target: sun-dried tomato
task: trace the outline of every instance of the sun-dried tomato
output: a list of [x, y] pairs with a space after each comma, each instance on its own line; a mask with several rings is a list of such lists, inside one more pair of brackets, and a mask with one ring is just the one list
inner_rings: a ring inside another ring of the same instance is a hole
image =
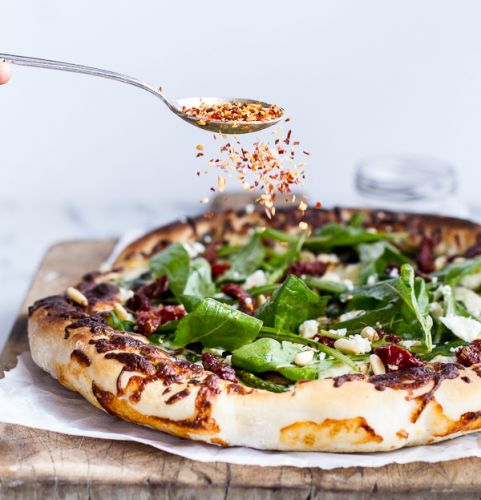
[[215, 264], [216, 261], [218, 257], [218, 249], [221, 243], [217, 242], [210, 242], [206, 247], [205, 251], [202, 256], [204, 258], [212, 265]]
[[239, 306], [241, 311], [247, 314], [252, 315], [254, 312], [254, 304], [252, 296], [245, 290], [239, 285], [234, 283], [226, 283], [221, 286], [221, 291], [225, 294], [239, 301]]
[[424, 235], [418, 247], [416, 256], [416, 260], [419, 270], [424, 273], [430, 273], [434, 271], [434, 249], [435, 243], [432, 237], [428, 235]]
[[481, 340], [475, 340], [468, 345], [458, 348], [455, 352], [456, 358], [458, 362], [464, 366], [472, 366], [470, 365], [481, 363]]
[[395, 371], [391, 368], [396, 366], [398, 370], [403, 370], [415, 367], [423, 366], [425, 363], [417, 358], [407, 350], [401, 348], [396, 345], [381, 345], [373, 351], [382, 361], [387, 371]]
[[138, 313], [136, 319], [136, 328], [138, 332], [147, 335], [154, 333], [162, 324], [182, 318], [186, 313], [184, 307], [180, 305], [168, 305], [157, 309], [143, 310]]
[[218, 357], [210, 353], [204, 352], [201, 357], [202, 363], [205, 369], [214, 373], [223, 379], [232, 382], [237, 383], [238, 381], [236, 374], [233, 368], [224, 362]]
[[313, 262], [296, 262], [291, 265], [287, 271], [287, 274], [293, 274], [297, 276], [306, 275], [316, 276], [320, 277], [320, 276], [324, 275], [327, 269], [327, 264], [319, 261]]
[[213, 263], [211, 267], [212, 276], [215, 278], [225, 273], [231, 266], [229, 263], [225, 262], [220, 262], [218, 263]]
[[127, 303], [127, 307], [134, 311], [146, 311], [151, 310], [152, 306], [150, 301], [160, 296], [168, 290], [169, 283], [167, 275], [163, 275], [155, 280], [153, 283], [140, 287], [128, 301]]
[[476, 243], [468, 248], [463, 255], [466, 258], [473, 258], [477, 256], [481, 255], [481, 241], [477, 241]]
[[384, 339], [385, 341], [390, 343], [393, 344], [398, 344], [400, 343], [402, 339], [396, 335], [392, 333], [386, 332], [383, 330], [378, 330], [378, 334], [380, 338], [380, 339]]

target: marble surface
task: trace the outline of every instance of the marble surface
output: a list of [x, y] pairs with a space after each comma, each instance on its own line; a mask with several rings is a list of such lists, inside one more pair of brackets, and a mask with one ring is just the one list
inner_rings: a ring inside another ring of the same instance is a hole
[[[0, 289], [0, 348], [3, 346], [33, 274], [45, 251], [51, 245], [62, 240], [93, 238], [117, 238], [133, 230], [145, 231], [186, 215], [194, 215], [200, 211], [199, 205], [194, 202], [190, 204], [168, 200], [145, 203], [136, 203], [102, 202], [85, 204], [81, 202], [40, 204], [34, 202], [28, 203], [5, 200], [0, 202], [0, 277], [2, 285]], [[469, 206], [469, 215], [471, 219], [481, 221], [481, 207]]]

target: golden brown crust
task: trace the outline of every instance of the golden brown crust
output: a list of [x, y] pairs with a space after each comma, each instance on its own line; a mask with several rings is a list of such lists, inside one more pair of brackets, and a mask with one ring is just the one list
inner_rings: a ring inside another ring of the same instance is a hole
[[[79, 306], [65, 296], [50, 297], [36, 303], [31, 310], [29, 322], [29, 337], [33, 360], [70, 389], [78, 392], [96, 407], [127, 420], [183, 437], [222, 445], [242, 445], [265, 449], [355, 452], [381, 451], [442, 440], [481, 428], [481, 380], [476, 367], [467, 369], [454, 365], [445, 365], [415, 372], [366, 378], [362, 376], [335, 380], [327, 379], [297, 383], [293, 391], [279, 394], [249, 388], [223, 380], [195, 364], [176, 359], [161, 349], [152, 346], [140, 335], [113, 331], [101, 314], [111, 309], [118, 296], [119, 290], [104, 283], [105, 275], [95, 274], [87, 277], [78, 287], [89, 299], [89, 307]], [[155, 230], [128, 246], [113, 265], [125, 272], [140, 265], [166, 242], [189, 240], [208, 233], [215, 239], [235, 237], [248, 231], [250, 226], [267, 223], [260, 213], [246, 215], [227, 212], [208, 220], [199, 218]], [[477, 224], [458, 219], [365, 210], [369, 225], [378, 229], [411, 232], [408, 244], [415, 245], [424, 234], [430, 234], [448, 255], [461, 252], [478, 241], [481, 229]], [[332, 221], [345, 221], [352, 215], [353, 209], [309, 210], [303, 218], [314, 227]], [[272, 225], [295, 232], [299, 218], [298, 212], [286, 211], [278, 215]]]

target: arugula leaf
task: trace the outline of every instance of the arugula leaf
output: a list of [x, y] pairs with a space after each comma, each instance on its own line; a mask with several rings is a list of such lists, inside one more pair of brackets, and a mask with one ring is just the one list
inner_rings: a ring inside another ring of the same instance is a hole
[[400, 250], [390, 243], [386, 241], [380, 241], [368, 244], [364, 243], [358, 246], [358, 250], [360, 261], [360, 271], [361, 283], [366, 284], [370, 275], [381, 275], [388, 264], [391, 263], [401, 265], [405, 263], [410, 263], [410, 259], [401, 253]]
[[362, 226], [364, 222], [364, 216], [361, 212], [357, 212], [352, 215], [352, 216], [349, 222], [348, 221], [348, 226], [353, 227], [362, 227]]
[[358, 332], [366, 326], [373, 326], [379, 323], [382, 327], [390, 326], [392, 327], [396, 315], [399, 311], [398, 305], [394, 303], [390, 303], [380, 308], [366, 311], [361, 315], [352, 319], [336, 323], [329, 328], [335, 330], [346, 328], [349, 333], [353, 333]]
[[251, 373], [247, 372], [243, 370], [236, 370], [236, 374], [240, 381], [246, 385], [251, 387], [272, 392], [279, 393], [290, 391], [290, 387], [268, 381], [258, 377]]
[[215, 286], [212, 280], [211, 267], [208, 261], [203, 258], [197, 258], [191, 262], [190, 269], [190, 273], [182, 293], [185, 295], [191, 295], [203, 297], [206, 297], [215, 293]]
[[111, 310], [109, 316], [107, 320], [110, 326], [115, 330], [131, 332], [135, 331], [134, 330], [135, 323], [130, 321], [122, 321], [115, 312], [116, 311]]
[[190, 269], [190, 257], [184, 246], [180, 243], [173, 243], [164, 250], [154, 255], [150, 261], [150, 267], [156, 277], [167, 275], [169, 282], [169, 287], [173, 294], [178, 297], [182, 294], [189, 277]]
[[321, 297], [310, 289], [301, 279], [294, 275], [289, 275], [283, 283], [274, 293], [271, 299], [262, 306], [257, 312], [256, 317], [263, 321], [264, 325], [274, 327], [285, 330], [296, 331], [298, 326], [307, 319], [311, 319], [319, 316], [324, 309], [328, 301], [328, 297]]
[[433, 348], [431, 352], [424, 354], [420, 354], [423, 359], [429, 360], [433, 359], [436, 355], [449, 356], [455, 356], [451, 349], [461, 346], [466, 345], [468, 343], [460, 339], [456, 339], [451, 341], [440, 344]]
[[269, 338], [280, 341], [285, 341], [307, 345], [313, 347], [319, 351], [324, 353], [351, 367], [354, 371], [358, 371], [359, 369], [353, 360], [348, 356], [342, 353], [336, 349], [311, 339], [307, 339], [291, 332], [288, 332], [269, 327], [262, 327], [260, 332], [258, 335], [259, 338]]
[[320, 371], [328, 368], [333, 362], [328, 360], [316, 361], [303, 367], [295, 366], [294, 361], [297, 354], [302, 352], [302, 348], [290, 342], [281, 342], [268, 338], [262, 338], [252, 343], [244, 346], [232, 353], [232, 366], [251, 372], [258, 373], [262, 373], [272, 371], [278, 372], [290, 380], [309, 380], [318, 379]]
[[353, 246], [365, 243], [370, 243], [382, 240], [404, 237], [406, 233], [399, 233], [371, 232], [361, 227], [355, 226], [345, 226], [333, 223], [324, 226], [317, 231], [315, 236], [307, 239], [304, 246], [315, 251], [319, 251], [329, 249], [336, 247]]
[[220, 281], [242, 281], [260, 267], [265, 257], [265, 250], [262, 244], [261, 235], [255, 232], [248, 244], [240, 248], [240, 250], [231, 256], [229, 262], [231, 266], [221, 277]]
[[195, 309], [180, 320], [173, 343], [181, 347], [194, 342], [199, 342], [208, 347], [218, 347], [227, 350], [236, 349], [254, 340], [262, 327], [262, 321], [241, 312], [225, 304], [219, 302], [211, 298], [206, 298]]
[[274, 268], [274, 271], [272, 271], [268, 278], [268, 283], [273, 284], [279, 281], [284, 275], [292, 263], [298, 260], [300, 252], [305, 241], [306, 237], [306, 232], [303, 232], [299, 238], [294, 242], [290, 246], [286, 252], [282, 254], [276, 259], [271, 262]]
[[481, 270], [481, 256], [458, 263], [451, 263], [439, 271], [432, 274], [440, 279], [446, 284], [453, 286], [458, 284], [467, 276]]
[[317, 289], [319, 291], [329, 293], [334, 295], [338, 295], [343, 293], [347, 291], [346, 285], [341, 282], [332, 281], [323, 279], [316, 277], [307, 275], [303, 278], [305, 282], [309, 287]]
[[398, 295], [402, 301], [402, 313], [407, 321], [414, 319], [417, 324], [420, 328], [424, 338], [424, 344], [428, 352], [432, 350], [432, 342], [431, 331], [433, 322], [429, 312], [429, 295], [427, 290], [425, 281], [421, 277], [414, 278], [414, 269], [410, 264], [405, 264], [401, 267], [400, 278], [387, 283]]
[[397, 294], [392, 285], [400, 278], [392, 279], [381, 281], [373, 285], [366, 285], [344, 293], [340, 297], [341, 302], [349, 302], [349, 309], [365, 309], [378, 308], [382, 304], [390, 302], [397, 298]]

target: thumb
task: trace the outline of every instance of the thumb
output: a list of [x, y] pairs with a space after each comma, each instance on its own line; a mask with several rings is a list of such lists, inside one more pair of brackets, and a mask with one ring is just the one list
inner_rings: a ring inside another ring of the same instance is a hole
[[11, 66], [9, 63], [0, 61], [0, 85], [7, 83], [10, 79], [11, 75]]

